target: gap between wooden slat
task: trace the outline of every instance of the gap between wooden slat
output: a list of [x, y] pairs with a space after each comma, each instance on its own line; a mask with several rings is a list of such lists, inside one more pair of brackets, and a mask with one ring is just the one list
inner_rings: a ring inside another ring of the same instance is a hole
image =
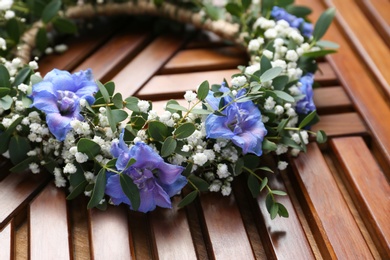
[[347, 138], [337, 138], [331, 140], [332, 148], [340, 161], [345, 173], [345, 181], [350, 190], [351, 195], [355, 198], [355, 202], [367, 226], [372, 228], [370, 230], [380, 249], [380, 252], [383, 258], [390, 255], [390, 227], [387, 213], [390, 212], [390, 187], [386, 179], [366, 145], [361, 137], [349, 137]]
[[29, 237], [30, 246], [29, 248], [31, 260], [72, 259], [71, 247], [67, 209], [65, 194], [64, 190], [58, 189], [51, 181], [30, 205], [29, 218]]
[[[373, 257], [339, 189], [316, 143], [311, 143], [307, 146], [308, 150], [307, 153], [302, 153], [296, 158], [291, 161], [294, 168], [294, 175], [299, 185], [297, 188], [303, 196], [304, 200], [300, 200], [305, 204], [308, 219], [322, 254], [325, 259], [329, 258], [346, 259], [373, 259]], [[348, 233], [348, 239], [344, 236]]]

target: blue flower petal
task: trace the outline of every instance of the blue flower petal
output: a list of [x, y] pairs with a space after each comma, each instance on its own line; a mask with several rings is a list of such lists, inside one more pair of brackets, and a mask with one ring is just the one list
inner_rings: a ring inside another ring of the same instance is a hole
[[49, 129], [52, 134], [60, 141], [66, 140], [65, 139], [66, 135], [71, 128], [70, 123], [72, 120], [71, 118], [65, 117], [58, 113], [50, 113], [46, 115], [46, 121]]

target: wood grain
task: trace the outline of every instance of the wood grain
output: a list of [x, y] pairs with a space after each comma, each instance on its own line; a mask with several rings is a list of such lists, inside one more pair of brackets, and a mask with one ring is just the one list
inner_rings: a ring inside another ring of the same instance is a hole
[[314, 93], [313, 100], [316, 106], [318, 113], [323, 114], [334, 113], [353, 112], [353, 105], [351, 101], [344, 90], [341, 86], [336, 86], [334, 87], [322, 87], [314, 89]]
[[13, 244], [14, 234], [13, 236], [14, 230], [14, 225], [12, 220], [11, 222], [6, 225], [3, 229], [0, 229], [0, 259], [5, 259], [3, 260], [9, 259], [13, 259], [13, 252], [14, 252], [13, 248]]
[[105, 211], [101, 211], [97, 209], [93, 209], [89, 210], [90, 234], [90, 244], [91, 258], [96, 260], [103, 259], [134, 259], [134, 255], [131, 237], [131, 231], [129, 228], [127, 214], [127, 210], [124, 205], [116, 207], [111, 206]]
[[34, 260], [55, 259], [72, 259], [71, 247], [67, 209], [65, 193], [62, 189], [58, 189], [52, 181], [37, 197], [30, 205], [29, 217], [30, 259]]
[[332, 137], [346, 135], [367, 135], [367, 129], [364, 122], [360, 116], [357, 113], [351, 112], [350, 113], [332, 114], [328, 115], [324, 115], [320, 117], [320, 122], [314, 125], [311, 130], [317, 132], [315, 131], [321, 130], [325, 131], [328, 136]]
[[[373, 257], [344, 199], [317, 145], [313, 143], [308, 145], [308, 153], [298, 155], [300, 156], [292, 161], [295, 170], [294, 174], [299, 184], [299, 188], [305, 199], [309, 210], [305, 213], [308, 214], [310, 223], [315, 230], [315, 237], [322, 253], [324, 258], [351, 259], [372, 259]], [[348, 239], [345, 238], [346, 234], [348, 234]]]
[[349, 137], [347, 138], [338, 138], [332, 139], [331, 143], [334, 151], [340, 161], [345, 173], [346, 180], [353, 196], [357, 207], [362, 215], [365, 222], [371, 229], [371, 234], [376, 238], [380, 252], [383, 258], [390, 255], [390, 229], [388, 216], [386, 213], [390, 213], [390, 186], [386, 178], [365, 144], [362, 138], [358, 137]]

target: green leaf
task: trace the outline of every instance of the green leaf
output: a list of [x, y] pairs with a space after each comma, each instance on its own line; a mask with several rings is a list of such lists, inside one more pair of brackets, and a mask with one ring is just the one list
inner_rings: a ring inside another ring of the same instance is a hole
[[32, 76], [31, 74], [30, 80], [32, 85], [34, 85], [42, 81], [43, 80], [42, 77], [38, 76], [34, 74]]
[[274, 90], [273, 93], [276, 94], [277, 97], [282, 99], [287, 102], [292, 103], [296, 102], [295, 101], [294, 97], [293, 97], [285, 92], [284, 91]]
[[4, 109], [5, 110], [7, 110], [11, 108], [13, 101], [13, 99], [8, 95], [5, 96], [1, 98], [0, 99], [0, 107]]
[[133, 112], [130, 119], [131, 125], [133, 128], [138, 130], [140, 129], [145, 125], [146, 121], [145, 116], [144, 118], [143, 113]]
[[276, 5], [284, 8], [287, 6], [292, 5], [294, 2], [294, 0], [276, 0]]
[[303, 55], [304, 57], [308, 57], [315, 58], [326, 56], [328, 54], [335, 53], [338, 51], [331, 49], [327, 49], [325, 50], [313, 51], [309, 52], [305, 52]]
[[196, 128], [194, 124], [189, 122], [188, 122], [179, 126], [176, 130], [174, 134], [175, 138], [180, 139], [186, 138], [190, 136], [195, 132]]
[[188, 109], [178, 104], [169, 104], [165, 107], [168, 109], [176, 111], [182, 111], [187, 112], [188, 110]]
[[120, 174], [120, 184], [122, 189], [125, 194], [129, 199], [133, 210], [137, 211], [140, 205], [140, 195], [139, 190], [137, 186], [129, 176], [125, 174]]
[[325, 143], [327, 141], [327, 137], [326, 133], [322, 130], [318, 130], [320, 131], [317, 131], [316, 137], [316, 141], [319, 143]]
[[268, 193], [266, 197], [266, 200], [265, 201], [267, 210], [270, 214], [272, 206], [275, 202], [274, 203], [273, 195], [270, 193]]
[[56, 16], [60, 9], [61, 5], [61, 0], [53, 0], [47, 5], [46, 5], [42, 12], [42, 21], [47, 24], [48, 23]]
[[88, 202], [87, 208], [90, 209], [97, 206], [101, 201], [103, 199], [106, 185], [106, 169], [102, 168], [99, 172], [97, 176], [96, 180], [89, 203]]
[[251, 172], [248, 176], [247, 183], [249, 189], [253, 197], [255, 198], [259, 195], [260, 191], [260, 185], [258, 180]]
[[316, 45], [320, 47], [325, 48], [338, 49], [339, 47], [340, 46], [336, 43], [329, 41], [325, 40], [321, 40], [317, 42]]
[[228, 3], [225, 7], [226, 11], [230, 13], [230, 14], [234, 16], [239, 17], [241, 16], [243, 12], [242, 7], [235, 3]]
[[123, 101], [122, 94], [120, 93], [116, 93], [112, 98], [112, 102], [113, 102], [116, 108], [121, 109], [123, 108]]
[[132, 110], [130, 111], [138, 112], [140, 111], [138, 105], [139, 99], [135, 97], [129, 97], [125, 99], [126, 105], [125, 105], [127, 109]]
[[288, 194], [284, 191], [276, 190], [272, 190], [271, 193], [275, 195], [285, 196]]
[[277, 145], [273, 142], [269, 141], [268, 139], [264, 139], [262, 145], [262, 149], [265, 150], [272, 151], [276, 151], [277, 147]]
[[98, 81], [97, 83], [100, 93], [101, 94], [103, 98], [106, 103], [106, 104], [110, 103], [110, 97], [108, 92], [106, 88], [103, 84]]
[[100, 153], [101, 149], [100, 145], [89, 139], [85, 138], [81, 138], [78, 142], [77, 144], [77, 148], [78, 152], [84, 153], [87, 154], [87, 155], [89, 159], [93, 159]]
[[166, 138], [168, 135], [168, 128], [164, 123], [157, 121], [151, 121], [150, 123], [149, 121], [148, 132], [149, 134], [154, 140], [163, 142]]
[[264, 171], [272, 173], [273, 173], [275, 172], [268, 167], [264, 166], [260, 167], [257, 169]]
[[29, 82], [27, 81], [31, 78], [30, 77], [33, 72], [31, 68], [29, 67], [25, 67], [19, 71], [15, 78], [15, 80], [13, 84], [14, 86], [18, 86], [22, 83], [28, 84]]
[[43, 53], [48, 45], [48, 43], [47, 32], [45, 28], [39, 28], [39, 29], [36, 35], [36, 44], [38, 49]]
[[279, 203], [277, 203], [278, 205], [278, 215], [282, 217], [288, 218], [289, 216], [288, 210], [286, 208], [283, 204]]
[[9, 145], [9, 153], [11, 162], [15, 165], [16, 165], [24, 160], [28, 157], [27, 154], [31, 149], [30, 143], [28, 139], [25, 137], [21, 137], [16, 135], [11, 137]]
[[243, 157], [244, 165], [244, 166], [248, 168], [253, 170], [254, 169], [259, 166], [260, 161], [259, 163], [259, 157], [255, 155], [251, 154], [247, 154]]
[[279, 136], [282, 135], [283, 132], [285, 128], [289, 121], [289, 118], [288, 118], [281, 120], [281, 121], [278, 126], [277, 129], [278, 134], [279, 132]]
[[213, 20], [218, 20], [220, 16], [220, 9], [216, 6], [214, 6], [210, 4], [205, 3], [207, 4], [204, 4], [204, 8], [207, 15]]
[[275, 90], [283, 91], [289, 80], [289, 77], [285, 75], [282, 75], [277, 77], [272, 80], [272, 85], [273, 85]]
[[212, 113], [213, 112], [203, 109], [193, 109], [192, 108], [191, 113], [196, 114], [207, 115]]
[[244, 160], [241, 158], [239, 158], [236, 162], [235, 166], [234, 167], [234, 173], [236, 176], [242, 173], [244, 165]]
[[11, 18], [13, 19], [8, 20], [6, 24], [6, 26], [7, 32], [11, 39], [16, 43], [18, 43], [20, 39], [22, 33], [19, 22], [16, 18]]
[[266, 177], [264, 177], [260, 185], [259, 190], [260, 192], [267, 186], [268, 182], [268, 178]]
[[53, 20], [53, 22], [54, 28], [59, 32], [61, 33], [72, 34], [77, 32], [77, 27], [74, 22], [68, 19], [60, 17], [58, 17]]
[[313, 39], [314, 41], [318, 41], [323, 37], [330, 25], [335, 15], [336, 10], [334, 9], [336, 8], [331, 8], [322, 13], [321, 15], [317, 21], [314, 28], [313, 35]]
[[260, 77], [261, 82], [266, 82], [271, 80], [277, 77], [283, 70], [283, 68], [279, 67], [274, 67], [264, 72]]
[[128, 115], [126, 111], [118, 109], [116, 109], [111, 111], [112, 113], [112, 118], [116, 126], [119, 122], [121, 122], [128, 118]]
[[[261, 63], [260, 72], [259, 77], [267, 71], [272, 68], [272, 65], [270, 61], [266, 56], [262, 55], [260, 63]], [[258, 74], [256, 73], [255, 73], [256, 75]]]
[[204, 100], [207, 96], [209, 92], [209, 83], [208, 81], [204, 81], [199, 87], [197, 91], [197, 98], [200, 100]]
[[78, 196], [85, 191], [85, 187], [88, 185], [88, 181], [85, 180], [83, 181], [75, 187], [73, 189], [70, 194], [65, 198], [68, 200], [72, 200], [76, 198]]
[[306, 116], [301, 122], [298, 127], [300, 129], [301, 129], [308, 125], [316, 116], [317, 114], [315, 109], [314, 111], [313, 111]]
[[9, 94], [10, 92], [10, 88], [6, 88], [0, 87], [0, 98], [1, 98]]
[[30, 163], [35, 162], [39, 162], [39, 161], [38, 157], [34, 156], [30, 157], [28, 157], [19, 163], [14, 166], [10, 169], [8, 170], [11, 172], [21, 172], [27, 169], [28, 168]]
[[275, 204], [272, 204], [270, 211], [270, 215], [271, 219], [275, 219], [279, 210], [279, 204], [277, 203], [273, 203]]
[[289, 13], [298, 17], [305, 17], [313, 12], [312, 11], [310, 8], [309, 8], [305, 6], [294, 5], [290, 5], [286, 7], [286, 11]]
[[110, 82], [106, 82], [104, 85], [108, 93], [108, 94], [110, 97], [114, 95], [115, 89], [115, 83], [112, 81], [108, 81]]
[[10, 75], [7, 69], [4, 65], [0, 64], [0, 87], [5, 88], [9, 88], [11, 87], [10, 80]]
[[195, 190], [193, 191], [187, 195], [179, 202], [178, 207], [181, 208], [188, 205], [189, 204], [195, 200], [198, 194], [198, 191]]
[[168, 136], [165, 140], [162, 146], [161, 151], [161, 155], [162, 157], [166, 157], [172, 154], [175, 150], [177, 146], [177, 142], [172, 136]]
[[114, 134], [117, 130], [117, 122], [115, 122], [115, 118], [114, 117], [113, 112], [109, 106], [106, 106], [106, 114], [110, 127], [113, 133], [114, 131]]
[[252, 2], [252, 0], [242, 0], [242, 6], [244, 10], [246, 10], [251, 6]]
[[126, 170], [127, 169], [136, 162], [136, 159], [133, 158], [129, 158], [131, 159], [127, 162], [126, 166], [122, 172]]
[[191, 174], [188, 178], [197, 188], [199, 191], [203, 192], [208, 191], [209, 185], [204, 179], [198, 177], [193, 174]]

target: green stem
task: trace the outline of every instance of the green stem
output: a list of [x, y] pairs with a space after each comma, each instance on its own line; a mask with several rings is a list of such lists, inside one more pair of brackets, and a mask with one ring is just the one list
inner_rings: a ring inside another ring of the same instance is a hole
[[[243, 167], [244, 171], [245, 170], [257, 178], [261, 182], [264, 180], [256, 174], [250, 169], [244, 166]], [[267, 188], [269, 194], [271, 194], [272, 200], [275, 202], [276, 201], [272, 192], [272, 190], [268, 185], [268, 183], [265, 187]]]

